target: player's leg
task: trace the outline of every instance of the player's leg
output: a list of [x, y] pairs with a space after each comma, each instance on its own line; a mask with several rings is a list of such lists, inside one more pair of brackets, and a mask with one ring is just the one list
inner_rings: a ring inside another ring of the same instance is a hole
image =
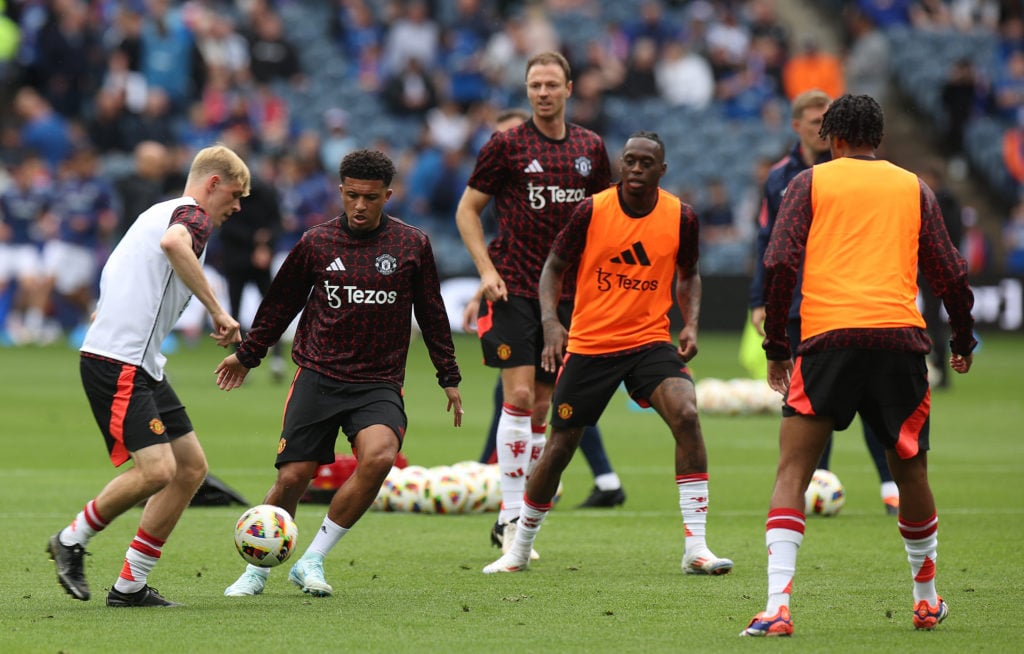
[[529, 366], [502, 369], [503, 407], [496, 437], [496, 447], [502, 490], [502, 503], [498, 519], [500, 525], [506, 524], [518, 515], [526, 482], [532, 448], [532, 432], [531, 421], [534, 398], [534, 366]]
[[483, 449], [478, 462], [485, 464], [492, 464], [496, 463], [496, 436], [503, 406], [503, 389], [500, 374], [494, 387], [493, 400], [493, 414]]
[[886, 513], [890, 515], [897, 515], [899, 506], [899, 490], [889, 469], [885, 445], [880, 440], [868, 422], [861, 419], [865, 443], [880, 480], [880, 493]]
[[[172, 440], [169, 446], [174, 465], [173, 474], [164, 486], [146, 501], [137, 531], [126, 552], [123, 566], [119, 576], [107, 597], [107, 605], [118, 607], [140, 607], [175, 606], [148, 585], [148, 576], [160, 559], [163, 547], [181, 516], [205, 478], [207, 471], [207, 461], [195, 433], [190, 432], [184, 436]], [[164, 466], [165, 462], [154, 456], [153, 448], [145, 448], [134, 455], [136, 469]]]
[[792, 634], [793, 626], [789, 608], [798, 550], [802, 543], [805, 528], [804, 495], [825, 443], [832, 433], [834, 423], [831, 418], [815, 416], [795, 415], [783, 418], [780, 428], [780, 456], [766, 524], [766, 543], [768, 551], [768, 597], [765, 610], [755, 616], [741, 635], [754, 636], [787, 636]]
[[397, 392], [389, 389], [363, 389], [353, 385], [341, 385], [339, 389], [345, 394], [344, 400], [352, 403], [348, 406], [342, 405], [341, 426], [351, 442], [357, 461], [354, 471], [336, 492], [320, 526], [303, 555], [291, 568], [288, 578], [304, 592], [314, 596], [329, 596], [334, 591], [324, 578], [323, 563], [325, 557], [372, 505], [384, 481], [394, 465], [407, 425], [407, 421], [401, 397]]
[[558, 428], [554, 427], [540, 458], [536, 463], [526, 487], [520, 510], [516, 517], [504, 527], [503, 556], [483, 569], [484, 574], [503, 572], [516, 572], [526, 569], [532, 559], [539, 558], [534, 556], [533, 544], [539, 529], [551, 508], [563, 472], [570, 462], [579, 442], [583, 427]]
[[[646, 398], [667, 424], [675, 441], [675, 477], [685, 536], [684, 552], [681, 562], [683, 572], [689, 574], [726, 574], [733, 568], [733, 561], [715, 556], [706, 545], [706, 529], [709, 501], [709, 481], [707, 455], [697, 409], [694, 385], [690, 377], [672, 376], [664, 377]], [[643, 399], [646, 394], [641, 388], [636, 390], [635, 396]], [[678, 372], [680, 364], [676, 363], [671, 369]], [[652, 367], [651, 372], [657, 374], [657, 367]]]
[[598, 427], [596, 425], [586, 427], [583, 432], [579, 446], [591, 470], [594, 480], [594, 485], [589, 496], [577, 508], [597, 508], [614, 507], [624, 503], [626, 496], [618, 475], [614, 472], [604, 446], [601, 433]]

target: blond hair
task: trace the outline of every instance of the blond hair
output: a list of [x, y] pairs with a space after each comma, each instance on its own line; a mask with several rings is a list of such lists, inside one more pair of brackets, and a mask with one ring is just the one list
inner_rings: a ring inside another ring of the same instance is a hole
[[195, 156], [191, 165], [186, 183], [186, 187], [200, 183], [206, 177], [214, 174], [222, 176], [227, 180], [241, 184], [243, 188], [243, 197], [248, 196], [250, 191], [251, 178], [249, 169], [245, 163], [236, 153], [226, 146], [218, 144], [200, 150]]
[[818, 89], [813, 89], [804, 92], [796, 96], [792, 102], [791, 113], [792, 119], [797, 120], [801, 119], [805, 110], [809, 108], [816, 108], [827, 107], [832, 101], [831, 97], [826, 93]]

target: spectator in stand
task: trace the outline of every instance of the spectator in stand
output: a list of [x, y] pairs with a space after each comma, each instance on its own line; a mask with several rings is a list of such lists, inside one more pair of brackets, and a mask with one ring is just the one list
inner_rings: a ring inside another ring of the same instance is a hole
[[988, 91], [984, 78], [977, 73], [970, 57], [961, 57], [952, 63], [941, 90], [941, 102], [946, 115], [946, 124], [942, 146], [948, 157], [962, 157], [964, 153], [964, 135], [967, 124], [972, 117], [987, 110], [988, 101]]
[[1015, 124], [1019, 122], [1024, 122], [1024, 50], [1014, 50], [1009, 56], [1004, 68], [998, 71], [993, 86], [993, 95], [996, 115], [1005, 121]]
[[1003, 229], [1003, 239], [1006, 252], [1006, 272], [1015, 275], [1024, 275], [1024, 199], [1017, 202], [1011, 209], [1009, 218]]
[[574, 87], [574, 92], [567, 111], [567, 120], [599, 134], [605, 134], [609, 126], [609, 119], [604, 107], [601, 73], [594, 69], [588, 69], [577, 76]]
[[171, 98], [165, 90], [156, 86], [148, 91], [145, 109], [141, 114], [136, 116], [129, 114], [125, 116], [124, 125], [126, 144], [130, 149], [142, 141], [150, 140], [173, 145], [175, 137], [173, 119], [175, 115]]
[[442, 32], [442, 66], [449, 78], [450, 97], [463, 108], [484, 100], [488, 93], [487, 83], [482, 62], [484, 49], [492, 33], [490, 12], [483, 6], [480, 0], [458, 0], [455, 6], [455, 16]]
[[904, 26], [910, 24], [911, 7], [914, 3], [913, 0], [855, 0], [855, 10], [865, 16], [875, 25], [884, 30], [894, 26]]
[[124, 99], [124, 91], [115, 88], [105, 87], [100, 89], [94, 99], [92, 114], [85, 122], [84, 128], [89, 141], [102, 153], [119, 153], [130, 152], [129, 136], [125, 131], [126, 117]]
[[18, 139], [22, 148], [38, 153], [46, 163], [51, 174], [55, 174], [59, 165], [69, 156], [72, 146], [69, 125], [36, 90], [30, 87], [22, 87], [15, 94], [13, 103], [16, 116], [19, 121]]
[[522, 73], [532, 52], [526, 33], [525, 23], [521, 16], [513, 15], [506, 20], [501, 31], [495, 32], [487, 43], [484, 53], [483, 69], [494, 91], [500, 96], [495, 100], [501, 104], [517, 104], [511, 100], [522, 86]]
[[622, 84], [613, 90], [615, 94], [634, 100], [640, 100], [659, 97], [660, 91], [655, 70], [659, 60], [657, 42], [650, 38], [644, 37], [634, 42], [631, 48], [630, 56], [626, 64], [626, 71]]
[[48, 21], [42, 26], [36, 38], [35, 58], [32, 65], [33, 82], [59, 114], [72, 119], [81, 114], [91, 96], [99, 84], [105, 58], [98, 34], [89, 26], [88, 4], [80, 0], [61, 0], [50, 3]]
[[700, 230], [701, 271], [708, 274], [725, 274], [746, 272], [749, 247], [739, 239], [735, 218], [728, 191], [722, 180], [715, 177], [707, 183], [707, 197], [705, 203], [698, 211]]
[[679, 29], [670, 18], [666, 16], [663, 7], [664, 3], [659, 0], [645, 0], [640, 6], [637, 18], [624, 26], [624, 31], [627, 36], [631, 47], [635, 47], [638, 42], [645, 39], [652, 41], [656, 52], [660, 52], [665, 43], [678, 39]]
[[[11, 307], [6, 324], [7, 333], [15, 344], [45, 342], [44, 327], [49, 288], [44, 281], [41, 251], [43, 236], [42, 220], [52, 201], [52, 190], [43, 160], [31, 152], [22, 152], [10, 167], [11, 183], [0, 194], [0, 296], [5, 288], [15, 294], [8, 299]], [[5, 329], [5, 323], [0, 320], [0, 334]]]
[[120, 217], [114, 234], [116, 242], [120, 239], [140, 214], [151, 206], [164, 199], [173, 197], [176, 191], [167, 188], [168, 172], [171, 158], [167, 149], [162, 143], [154, 141], [144, 141], [136, 145], [134, 152], [134, 168], [132, 172], [114, 181], [115, 192], [119, 200]]
[[384, 28], [377, 20], [372, 10], [365, 0], [335, 0], [335, 9], [331, 14], [330, 31], [349, 64], [349, 76], [358, 75], [365, 62], [365, 58], [371, 50], [380, 51], [384, 36]]
[[437, 105], [437, 92], [433, 81], [429, 72], [417, 58], [411, 58], [405, 61], [403, 68], [387, 78], [383, 90], [383, 100], [389, 111], [395, 116], [413, 116], [422, 117], [431, 109]]
[[304, 84], [305, 76], [301, 68], [298, 52], [295, 45], [285, 37], [282, 19], [272, 8], [254, 9], [251, 15], [251, 32], [248, 37], [250, 64], [250, 71], [253, 79], [259, 82], [270, 83], [276, 81], [286, 81], [297, 87]]
[[832, 97], [838, 97], [844, 93], [845, 85], [841, 61], [834, 55], [822, 49], [815, 37], [805, 36], [802, 41], [799, 53], [790, 58], [783, 68], [783, 81], [785, 96], [792, 101], [798, 94], [817, 88]]
[[334, 107], [324, 111], [323, 126], [325, 132], [320, 149], [320, 162], [323, 170], [329, 170], [340, 161], [348, 153], [357, 149], [356, 139], [348, 131], [349, 114], [343, 109]]
[[845, 80], [850, 93], [870, 95], [883, 105], [887, 96], [889, 77], [890, 50], [888, 37], [879, 28], [870, 15], [853, 7], [847, 11], [845, 21], [850, 44], [845, 57]]
[[432, 70], [439, 58], [440, 48], [440, 26], [431, 16], [427, 4], [422, 0], [410, 0], [405, 3], [397, 3], [393, 6], [400, 12], [391, 23], [384, 41], [384, 65], [386, 70], [395, 73], [404, 69], [410, 60], [417, 60], [426, 70]]
[[194, 66], [197, 62], [192, 34], [182, 20], [180, 11], [171, 8], [171, 0], [147, 0], [147, 9], [141, 35], [141, 70], [149, 87], [162, 89], [170, 105], [179, 108], [184, 106], [193, 93]]
[[57, 226], [56, 234], [47, 240], [43, 250], [43, 266], [46, 286], [71, 303], [71, 312], [63, 321], [69, 329], [87, 326], [94, 307], [97, 277], [100, 262], [105, 258], [109, 245], [108, 238], [112, 235], [118, 224], [114, 192], [109, 182], [99, 174], [99, 160], [96, 151], [89, 145], [80, 145], [64, 164], [54, 190], [54, 201], [50, 208]]
[[714, 98], [715, 82], [711, 66], [701, 54], [693, 51], [684, 39], [673, 39], [665, 43], [662, 54], [655, 66], [654, 72], [656, 81], [661, 97], [665, 98], [670, 105], [699, 110], [706, 108]]

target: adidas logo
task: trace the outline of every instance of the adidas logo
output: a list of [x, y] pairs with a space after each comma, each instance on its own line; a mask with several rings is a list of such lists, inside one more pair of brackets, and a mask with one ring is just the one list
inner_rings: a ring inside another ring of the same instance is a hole
[[339, 256], [335, 258], [335, 260], [324, 270], [338, 272], [345, 271], [346, 269]]
[[627, 249], [621, 252], [620, 256], [614, 257], [610, 260], [612, 263], [632, 265], [650, 266], [651, 262], [648, 258], [641, 242], [639, 241], [631, 245], [631, 249]]
[[529, 165], [524, 168], [524, 172], [531, 173], [541, 173], [545, 171], [537, 159], [533, 159]]

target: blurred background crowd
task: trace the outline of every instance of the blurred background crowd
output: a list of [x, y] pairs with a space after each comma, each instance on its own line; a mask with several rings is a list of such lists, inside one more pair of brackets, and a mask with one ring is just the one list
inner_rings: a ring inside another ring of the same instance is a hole
[[207, 261], [231, 287], [234, 312], [241, 288], [262, 270], [274, 270], [303, 230], [338, 214], [337, 169], [342, 155], [362, 146], [389, 152], [399, 170], [388, 212], [429, 231], [443, 276], [473, 275], [474, 269], [455, 228], [454, 212], [476, 156], [501, 108], [525, 107], [524, 68], [529, 55], [542, 50], [560, 50], [573, 65], [574, 89], [567, 116], [604, 136], [613, 159], [631, 131], [657, 130], [666, 142], [669, 171], [663, 184], [695, 207], [701, 220], [702, 275], [748, 275], [764, 175], [795, 141], [789, 123], [789, 100], [808, 88], [870, 94], [920, 123], [938, 159], [898, 163], [927, 174], [939, 190], [945, 178], [973, 187], [987, 202], [975, 204], [946, 192], [947, 210], [959, 214], [964, 233], [957, 239], [975, 274], [1024, 272], [1024, 1], [996, 0], [410, 0], [0, 0], [0, 343], [45, 343], [80, 332], [95, 301], [98, 267], [138, 214], [156, 201], [180, 195], [189, 161], [198, 149], [220, 140], [244, 156], [255, 177], [252, 195], [211, 244]]

